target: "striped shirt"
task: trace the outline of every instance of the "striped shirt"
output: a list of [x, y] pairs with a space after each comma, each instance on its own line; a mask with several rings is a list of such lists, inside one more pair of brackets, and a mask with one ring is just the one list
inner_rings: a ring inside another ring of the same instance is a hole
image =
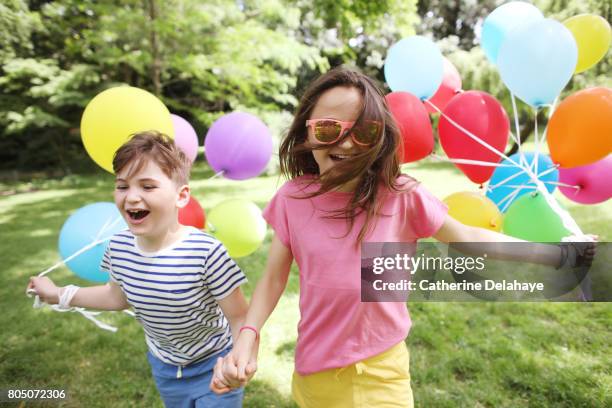
[[100, 268], [110, 273], [110, 281], [116, 282], [121, 287], [138, 320], [144, 328], [146, 342], [151, 352], [165, 363], [181, 366], [205, 359], [223, 350], [232, 344], [230, 327], [219, 306], [217, 301], [231, 294], [235, 288], [247, 281], [245, 275], [229, 256], [224, 246], [212, 236], [190, 226], [187, 234], [179, 241], [155, 253], [148, 253], [139, 249], [134, 235], [128, 230], [115, 234], [107, 247]]

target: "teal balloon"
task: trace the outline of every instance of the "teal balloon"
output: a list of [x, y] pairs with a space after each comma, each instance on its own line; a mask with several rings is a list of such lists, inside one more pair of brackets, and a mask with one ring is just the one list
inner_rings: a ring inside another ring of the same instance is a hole
[[481, 46], [487, 58], [494, 64], [497, 62], [499, 50], [502, 44], [510, 32], [518, 26], [527, 23], [543, 19], [544, 17], [541, 11], [536, 7], [529, 3], [522, 1], [512, 1], [498, 7], [489, 14], [484, 21], [481, 34]]
[[[513, 165], [509, 160], [505, 159], [500, 166], [496, 168], [489, 182], [489, 187], [486, 196], [493, 201], [502, 212], [506, 211], [514, 201], [526, 194], [534, 191], [533, 187], [520, 189], [507, 186], [520, 186], [522, 185], [534, 187], [535, 185], [530, 176], [523, 170]], [[537, 159], [537, 178], [544, 183], [548, 191], [552, 193], [555, 189], [559, 178], [559, 173], [551, 159], [547, 154], [539, 153]], [[536, 169], [536, 156], [535, 152], [520, 152], [509, 156], [513, 161], [520, 164], [526, 163], [535, 173]], [[518, 191], [513, 199], [506, 199], [509, 195], [513, 194], [517, 189]]]
[[522, 196], [512, 204], [506, 213], [503, 224], [503, 230], [505, 234], [521, 239], [534, 242], [561, 242], [563, 238], [572, 235], [563, 225], [561, 218], [550, 207], [541, 193], [533, 193]]
[[103, 283], [109, 280], [108, 274], [100, 269], [100, 265], [106, 247], [112, 235], [120, 231], [127, 229], [127, 225], [114, 203], [106, 202], [98, 202], [81, 207], [66, 220], [61, 229], [59, 237], [59, 253], [64, 260], [90, 244], [102, 238], [108, 238], [107, 240], [89, 249], [66, 263], [69, 269], [73, 271], [77, 276], [90, 281]]
[[396, 43], [389, 49], [384, 66], [385, 79], [391, 90], [395, 92], [409, 92], [422, 100], [427, 99], [435, 94], [443, 79], [443, 57], [436, 44], [427, 38], [420, 36], [412, 36], [403, 39]]
[[497, 62], [502, 80], [512, 93], [525, 102], [534, 107], [538, 107], [552, 103], [572, 77], [576, 66], [578, 54], [576, 42], [570, 30], [558, 21], [550, 19], [543, 19], [522, 25], [511, 32], [501, 46]]

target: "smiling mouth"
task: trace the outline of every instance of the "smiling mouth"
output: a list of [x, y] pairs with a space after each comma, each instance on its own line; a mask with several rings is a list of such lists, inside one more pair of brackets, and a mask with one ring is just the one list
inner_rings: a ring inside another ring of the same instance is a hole
[[329, 154], [330, 159], [334, 161], [342, 161], [350, 158], [354, 156], [353, 155], [337, 154]]
[[134, 221], [138, 221], [143, 219], [151, 212], [147, 210], [127, 210], [127, 213], [130, 219]]

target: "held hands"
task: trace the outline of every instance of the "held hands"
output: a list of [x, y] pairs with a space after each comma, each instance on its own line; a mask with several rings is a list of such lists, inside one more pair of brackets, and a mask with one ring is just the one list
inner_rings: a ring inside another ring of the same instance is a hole
[[257, 364], [256, 359], [258, 343], [255, 333], [245, 330], [240, 334], [238, 339], [231, 352], [223, 358], [218, 358], [214, 371], [210, 386], [211, 390], [217, 394], [225, 394], [233, 389], [245, 386], [255, 373], [257, 369]]
[[31, 277], [26, 289], [26, 294], [34, 294], [39, 296], [42, 301], [48, 304], [57, 304], [59, 301], [59, 288], [49, 278], [42, 276], [44, 277]]

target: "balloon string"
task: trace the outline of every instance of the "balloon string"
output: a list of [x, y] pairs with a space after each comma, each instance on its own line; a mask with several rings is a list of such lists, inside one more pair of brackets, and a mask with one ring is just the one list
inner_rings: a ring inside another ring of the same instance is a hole
[[515, 165], [483, 161], [474, 160], [466, 159], [453, 159], [444, 157], [433, 153], [431, 157], [438, 160], [448, 162], [462, 164], [466, 164], [483, 166], [494, 167], [516, 167]]
[[[514, 174], [492, 186], [489, 186], [488, 189], [492, 190], [503, 185], [507, 182], [525, 173], [518, 172]], [[551, 173], [555, 171], [556, 170], [556, 166], [551, 166], [551, 167], [547, 169], [541, 173], [537, 175], [537, 177], [541, 177]]]
[[497, 155], [505, 159], [514, 164], [520, 168], [524, 168], [522, 166], [506, 155], [490, 145], [477, 136], [470, 132], [441, 111], [439, 108], [428, 100], [423, 101], [434, 108], [443, 117], [447, 120], [458, 129], [471, 138], [483, 146]]
[[218, 172], [209, 178], [208, 180], [215, 179], [215, 178], [223, 176], [225, 174], [225, 170], [222, 170]]
[[504, 204], [504, 207], [502, 208], [502, 212], [505, 212], [510, 205], [518, 195], [520, 191], [528, 187], [523, 184], [522, 184], [511, 193], [498, 203], [498, 205]]
[[87, 245], [79, 250], [68, 257], [57, 263], [51, 267], [37, 275], [39, 276], [43, 276], [47, 274], [61, 266], [95, 246], [108, 240], [112, 237], [110, 236], [105, 238], [97, 240]]
[[582, 188], [580, 185], [573, 185], [561, 182], [557, 182], [549, 181], [544, 183], [546, 184], [560, 186], [564, 187], [573, 188], [579, 190]]
[[[514, 94], [510, 91], [512, 105], [513, 113], [515, 124], [515, 130], [517, 138], [517, 143], [518, 151], [521, 151], [521, 141], [520, 130], [518, 114], [518, 110], [516, 106], [516, 100]], [[526, 165], [526, 161], [522, 154], [521, 154], [520, 159], [521, 164]]]
[[[102, 329], [113, 332], [117, 332], [117, 328], [100, 321], [95, 318], [101, 312], [95, 312], [79, 307], [73, 307], [69, 309], [62, 309], [57, 305], [51, 305], [52, 310], [62, 312], [70, 311], [79, 313]], [[111, 236], [97, 240], [87, 245], [71, 255], [42, 272], [38, 274], [39, 278], [47, 274], [87, 251], [99, 244], [109, 240]], [[36, 308], [44, 306], [38, 295], [36, 295], [33, 306]], [[28, 290], [28, 296], [32, 296], [31, 295]], [[115, 220], [111, 226], [117, 221]], [[129, 314], [127, 310], [125, 312]]]
[[533, 162], [536, 176], [538, 173], [538, 159], [540, 151], [540, 145], [538, 127], [538, 109], [536, 106], [534, 109], [534, 115], [535, 117], [534, 122], [534, 126], [535, 148], [535, 153]]
[[116, 225], [118, 221], [119, 221], [123, 218], [120, 214], [118, 217], [116, 217], [109, 225], [110, 218], [108, 219], [107, 220], [98, 233], [94, 239], [94, 240], [98, 240], [102, 234], [108, 230]]

